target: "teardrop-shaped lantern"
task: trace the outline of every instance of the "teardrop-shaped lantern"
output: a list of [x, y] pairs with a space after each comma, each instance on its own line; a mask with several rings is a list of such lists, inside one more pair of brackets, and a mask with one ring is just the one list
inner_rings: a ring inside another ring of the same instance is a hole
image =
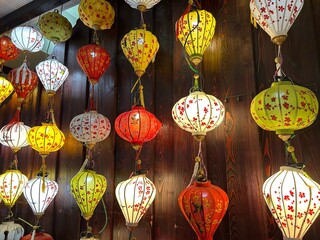
[[32, 239], [32, 233], [29, 234], [21, 238], [21, 240], [49, 240], [53, 240], [53, 237], [50, 235], [46, 233], [42, 232], [39, 232], [35, 233], [34, 239]]
[[8, 97], [9, 97], [11, 93], [12, 93], [14, 89], [12, 84], [6, 79], [4, 77], [0, 76], [0, 104]]
[[85, 170], [78, 172], [71, 180], [70, 184], [71, 188], [71, 192], [79, 207], [81, 211], [82, 215], [86, 220], [90, 219], [97, 205], [103, 196], [106, 190], [107, 186], [107, 181], [105, 177], [89, 169], [85, 169]]
[[304, 171], [290, 166], [282, 166], [280, 171], [268, 178], [263, 185], [263, 192], [265, 200], [273, 216], [285, 239], [290, 239], [301, 240], [319, 214], [320, 206], [320, 185], [304, 175]]
[[61, 63], [57, 60], [53, 58], [40, 62], [36, 67], [36, 71], [41, 81], [41, 82], [49, 96], [53, 96], [61, 85], [62, 85], [68, 76], [69, 72], [68, 68]]
[[145, 174], [141, 174], [139, 175], [135, 175], [131, 177], [127, 180], [119, 183], [116, 188], [115, 193], [118, 203], [126, 220], [126, 224], [128, 228], [137, 227], [140, 220], [145, 214], [152, 203], [156, 195], [156, 188], [152, 181], [147, 178]]
[[109, 2], [105, 0], [81, 0], [79, 4], [78, 13], [79, 11], [79, 17], [82, 22], [87, 26], [93, 29], [97, 30], [101, 30], [110, 29], [114, 21], [115, 13], [114, 9], [113, 8]]
[[20, 67], [13, 69], [9, 72], [8, 77], [9, 80], [12, 84], [18, 97], [18, 100], [21, 102], [25, 101], [27, 97], [31, 94], [36, 87], [38, 83], [38, 78], [36, 73], [30, 70], [28, 66], [26, 61], [24, 61], [22, 65]]
[[102, 47], [96, 44], [90, 44], [82, 47], [78, 50], [77, 55], [77, 60], [80, 66], [83, 70], [89, 79], [89, 80], [92, 84], [96, 84], [99, 80], [99, 79], [105, 71], [106, 71], [110, 64], [110, 54]]
[[250, 9], [253, 17], [263, 30], [267, 32], [273, 42], [279, 45], [281, 45], [286, 38], [289, 30], [293, 24], [295, 20], [299, 14], [304, 4], [304, 0], [293, 0], [289, 1], [285, 0], [270, 1], [262, 0], [250, 0]]
[[20, 52], [17, 47], [13, 44], [10, 38], [6, 36], [2, 36], [1, 38], [0, 36], [0, 64], [1, 64], [6, 61], [12, 60], [18, 57], [18, 56]]
[[29, 26], [19, 26], [15, 28], [14, 28], [11, 33], [11, 39], [14, 45], [19, 49], [23, 51], [36, 52], [41, 51], [44, 45], [44, 39], [42, 34], [37, 30], [33, 27]]
[[72, 34], [72, 26], [71, 24], [66, 17], [62, 16], [56, 9], [54, 12], [49, 12], [41, 16], [40, 20], [39, 21], [39, 27], [42, 34], [48, 39], [54, 42], [54, 43], [67, 41], [71, 36]]
[[28, 180], [26, 176], [22, 174], [19, 170], [7, 170], [6, 172], [0, 175], [0, 196], [7, 207], [12, 208], [17, 200], [20, 196], [21, 195], [26, 184]]
[[24, 229], [21, 225], [16, 223], [13, 221], [5, 221], [0, 224], [0, 239], [2, 239], [7, 240], [5, 239], [12, 240], [20, 240], [22, 236], [23, 238], [24, 233]]
[[133, 106], [131, 111], [124, 112], [117, 117], [115, 123], [115, 129], [118, 135], [125, 140], [131, 143], [134, 148], [140, 148], [143, 143], [152, 140], [156, 136], [160, 129], [162, 125], [160, 121], [150, 112], [146, 111], [144, 107], [140, 106]]
[[151, 32], [146, 30], [144, 25], [142, 29], [135, 29], [126, 34], [121, 41], [121, 47], [126, 57], [133, 67], [135, 72], [138, 77], [141, 77], [144, 73], [150, 62], [154, 59], [157, 52], [159, 48], [159, 44], [157, 38]]
[[146, 10], [150, 9], [155, 5], [161, 1], [162, 0], [125, 0], [125, 2], [129, 4], [132, 8], [137, 9], [142, 12], [146, 11]]
[[26, 125], [25, 126], [23, 122], [12, 122], [8, 124], [1, 128], [0, 133], [0, 143], [5, 146], [10, 147], [14, 152], [18, 151], [23, 147], [24, 147], [28, 145], [27, 138], [28, 133], [30, 129], [30, 127]]
[[184, 216], [198, 236], [198, 240], [211, 240], [214, 234], [225, 214], [227, 210], [229, 201], [226, 193], [220, 188], [214, 185], [212, 185], [210, 181], [201, 182], [195, 181], [193, 185], [189, 186], [180, 193], [178, 201], [180, 209]]
[[190, 61], [197, 65], [202, 61], [203, 55], [209, 44], [214, 35], [216, 23], [215, 19], [210, 12], [203, 10], [195, 10], [188, 13], [180, 17], [176, 24], [176, 33], [177, 37], [180, 41], [189, 56]]

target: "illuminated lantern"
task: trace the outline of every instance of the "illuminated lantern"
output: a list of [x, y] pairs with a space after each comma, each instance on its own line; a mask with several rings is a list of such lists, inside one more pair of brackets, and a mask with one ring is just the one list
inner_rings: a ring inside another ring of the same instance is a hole
[[151, 113], [147, 111], [144, 107], [140, 106], [133, 106], [131, 111], [124, 112], [117, 117], [115, 123], [115, 129], [118, 135], [125, 140], [131, 143], [135, 149], [139, 149], [143, 143], [152, 140], [156, 136], [160, 129], [162, 125], [160, 121]]
[[41, 51], [44, 45], [44, 39], [42, 34], [37, 30], [33, 27], [29, 26], [19, 26], [15, 28], [14, 28], [11, 33], [11, 39], [14, 45], [19, 49], [24, 51], [35, 52]]
[[190, 61], [197, 65], [202, 61], [203, 55], [205, 51], [209, 45], [211, 40], [213, 37], [215, 31], [216, 21], [214, 17], [213, 17], [211, 13], [204, 10], [196, 10], [188, 13], [180, 17], [180, 18], [176, 23], [176, 33], [177, 37], [180, 41], [189, 56]]
[[178, 201], [180, 209], [187, 220], [191, 226], [198, 236], [198, 240], [212, 240], [214, 234], [225, 214], [227, 210], [229, 201], [226, 193], [220, 188], [216, 186], [212, 185], [210, 181], [201, 182], [195, 181], [193, 185], [189, 186], [180, 193]]
[[156, 195], [156, 188], [152, 181], [147, 178], [145, 174], [141, 174], [139, 175], [135, 175], [131, 177], [127, 180], [119, 183], [116, 188], [115, 193], [118, 203], [126, 220], [126, 224], [128, 228], [137, 227], [140, 220], [145, 214], [152, 203]]
[[50, 235], [46, 233], [42, 232], [39, 232], [35, 233], [34, 239], [32, 238], [32, 234], [31, 233], [21, 238], [21, 240], [49, 240], [53, 240], [53, 237]]
[[0, 129], [0, 143], [5, 146], [9, 147], [15, 152], [19, 151], [22, 147], [24, 147], [28, 145], [27, 139], [27, 135], [30, 129], [30, 127], [19, 121], [14, 121], [16, 122], [11, 122]]
[[125, 0], [125, 2], [129, 4], [132, 8], [137, 9], [142, 12], [146, 11], [146, 10], [150, 9], [155, 5], [161, 1], [162, 0]]
[[304, 87], [294, 85], [289, 81], [281, 81], [272, 83], [271, 87], [259, 93], [252, 101], [250, 111], [255, 122], [263, 129], [269, 131], [276, 131], [276, 133], [281, 139], [289, 138], [296, 131], [310, 126], [315, 120], [317, 116], [319, 106], [317, 98], [312, 91]]
[[85, 170], [78, 172], [71, 180], [70, 184], [71, 188], [71, 192], [77, 203], [81, 211], [83, 217], [88, 221], [91, 217], [97, 205], [103, 196], [106, 190], [107, 186], [107, 181], [105, 177], [89, 169], [85, 169]]
[[265, 200], [271, 212], [285, 239], [301, 240], [319, 214], [320, 198], [320, 185], [315, 182], [311, 179], [305, 176], [304, 171], [290, 166], [282, 166], [278, 172], [267, 179], [263, 186], [263, 192]]
[[25, 101], [27, 97], [31, 94], [36, 87], [38, 83], [38, 78], [36, 73], [30, 70], [28, 66], [26, 61], [24, 61], [22, 65], [19, 67], [14, 69], [9, 72], [8, 77], [9, 80], [12, 84], [18, 97], [18, 100], [21, 102]]
[[304, 0], [291, 0], [293, 1], [281, 0], [264, 1], [258, 0], [250, 0], [250, 9], [253, 17], [263, 30], [267, 32], [273, 42], [279, 45], [283, 43], [287, 36], [287, 34], [292, 25], [299, 14], [304, 4]]
[[48, 95], [52, 97], [56, 92], [60, 86], [64, 83], [69, 74], [68, 68], [61, 63], [57, 60], [53, 58], [53, 59], [46, 60], [39, 63], [36, 67], [36, 71]]
[[56, 10], [53, 12], [49, 12], [41, 16], [40, 20], [39, 21], [39, 27], [41, 32], [47, 39], [52, 41], [56, 43], [58, 42], [62, 42], [66, 41], [71, 37], [72, 33], [72, 26], [68, 19], [63, 16]]
[[82, 47], [78, 50], [77, 55], [77, 60], [80, 66], [83, 70], [89, 79], [89, 80], [92, 84], [96, 84], [99, 80], [99, 79], [105, 71], [106, 71], [110, 64], [110, 54], [102, 47], [96, 44], [90, 44]]
[[15, 45], [12, 42], [10, 38], [6, 36], [2, 36], [1, 38], [0, 36], [0, 64], [4, 63], [3, 62], [15, 59], [19, 55], [19, 51]]
[[1, 76], [0, 77], [0, 104], [12, 93], [14, 89], [12, 85], [8, 80]]
[[159, 48], [159, 44], [157, 38], [151, 32], [146, 30], [144, 25], [142, 29], [136, 29], [131, 31], [125, 35], [121, 41], [121, 47], [126, 57], [133, 67], [135, 72], [138, 77], [141, 77], [144, 73], [146, 69], [150, 62], [154, 59], [157, 52]]
[[101, 30], [110, 29], [114, 21], [115, 13], [114, 9], [113, 8], [110, 3], [104, 0], [81, 0], [79, 4], [78, 13], [79, 11], [79, 17], [82, 22], [87, 26], [93, 29], [97, 30]]
[[5, 239], [12, 240], [20, 240], [21, 236], [22, 238], [24, 234], [24, 230], [23, 227], [19, 224], [13, 222], [15, 221], [3, 221], [1, 225], [0, 223], [0, 239], [2, 239], [7, 240]]

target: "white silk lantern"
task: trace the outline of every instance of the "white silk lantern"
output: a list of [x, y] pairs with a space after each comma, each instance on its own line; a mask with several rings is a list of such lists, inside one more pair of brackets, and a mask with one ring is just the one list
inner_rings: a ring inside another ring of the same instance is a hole
[[15, 28], [14, 28], [11, 33], [11, 39], [14, 45], [19, 49], [23, 51], [36, 52], [41, 51], [44, 45], [44, 38], [42, 34], [37, 30], [33, 27], [29, 26], [19, 26]]

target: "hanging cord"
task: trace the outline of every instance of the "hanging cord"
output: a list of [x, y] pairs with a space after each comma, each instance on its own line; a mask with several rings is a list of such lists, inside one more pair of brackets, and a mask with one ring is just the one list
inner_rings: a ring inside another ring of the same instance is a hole
[[141, 27], [145, 26], [144, 15], [143, 16], [143, 11], [140, 11], [140, 25]]
[[143, 86], [141, 82], [141, 78], [139, 77], [136, 81], [132, 88], [130, 92], [133, 93], [133, 92], [136, 88], [136, 87], [139, 83], [139, 87], [135, 94], [138, 94], [139, 96], [138, 100], [137, 101], [135, 96], [134, 99], [134, 105], [140, 105], [144, 107], [145, 107], [144, 96], [143, 90]]
[[100, 230], [98, 234], [100, 235], [105, 229], [108, 223], [108, 215], [104, 199], [102, 197], [101, 201], [102, 203], [105, 216], [105, 221], [104, 225], [101, 230]]
[[42, 159], [42, 165], [40, 169], [40, 171], [42, 174], [42, 192], [46, 191], [45, 190], [45, 182], [46, 168], [46, 164], [45, 159], [47, 155], [41, 155]]
[[88, 111], [92, 110], [96, 110], [96, 106], [94, 100], [94, 87], [95, 85], [91, 83], [90, 82], [90, 86], [91, 90], [90, 88], [89, 101], [89, 107]]
[[192, 88], [189, 90], [189, 94], [195, 91], [202, 91], [202, 90], [199, 83], [199, 79], [200, 75], [197, 73], [194, 74], [194, 79]]
[[18, 216], [18, 220], [22, 221], [23, 222], [28, 225], [33, 229], [32, 232], [31, 240], [34, 240], [36, 232], [40, 227], [38, 224], [39, 223], [39, 219], [37, 220], [35, 225], [30, 224], [30, 223], [23, 219], [19, 217]]
[[128, 240], [132, 240], [132, 235], [133, 229], [131, 228], [129, 228], [129, 235]]
[[194, 181], [206, 181], [207, 179], [207, 171], [204, 163], [202, 151], [202, 143], [200, 140], [199, 144], [199, 148], [197, 157], [195, 159], [195, 163], [193, 172], [192, 176], [188, 185], [188, 187], [192, 185]]
[[286, 76], [285, 75], [282, 70], [283, 60], [281, 50], [281, 45], [279, 45], [278, 48], [278, 54], [276, 58], [275, 59], [276, 66], [276, 70], [273, 77], [276, 78], [276, 77], [280, 77], [280, 78], [284, 76], [282, 75]]
[[93, 41], [93, 43], [99, 46], [100, 44], [99, 45], [99, 40], [97, 30], [98, 29], [94, 28]]
[[142, 149], [142, 145], [140, 148], [136, 150], [135, 165], [135, 174], [137, 175], [141, 173], [141, 165], [142, 161], [140, 159], [140, 154]]

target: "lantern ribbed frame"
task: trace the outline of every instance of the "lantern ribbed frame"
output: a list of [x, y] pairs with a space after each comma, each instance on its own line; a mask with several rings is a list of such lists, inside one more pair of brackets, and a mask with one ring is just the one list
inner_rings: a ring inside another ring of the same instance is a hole
[[83, 217], [87, 220], [89, 220], [93, 214], [96, 207], [99, 202], [103, 196], [106, 190], [107, 186], [107, 181], [105, 177], [89, 169], [86, 169], [82, 171], [77, 173], [71, 180], [70, 184], [71, 192], [79, 207], [81, 211]]
[[44, 45], [44, 38], [42, 34], [37, 30], [33, 27], [29, 26], [19, 26], [15, 28], [14, 28], [11, 33], [11, 39], [14, 45], [19, 49], [24, 51], [35, 52], [41, 51]]
[[142, 12], [147, 10], [150, 9], [161, 1], [162, 0], [125, 0], [125, 2], [129, 4], [132, 8], [137, 9]]
[[146, 213], [148, 209], [154, 200], [156, 193], [156, 188], [152, 181], [147, 178], [145, 174], [141, 174], [139, 175], [135, 175], [131, 177], [127, 180], [119, 183], [116, 188], [115, 193], [118, 203], [121, 209], [126, 221], [126, 225], [129, 227], [137, 227], [140, 220]]
[[6, 61], [12, 60], [18, 57], [18, 56], [20, 52], [17, 47], [13, 44], [10, 38], [6, 36], [2, 36], [1, 38], [0, 36], [0, 64], [1, 64]]
[[8, 97], [9, 97], [12, 92], [14, 91], [14, 87], [13, 86], [8, 80], [1, 76], [0, 77], [0, 104]]
[[151, 61], [154, 59], [156, 54], [159, 49], [159, 44], [156, 36], [151, 33], [153, 32], [148, 31], [144, 28], [140, 29], [136, 29], [132, 30], [123, 37], [121, 41], [121, 47], [124, 54], [133, 67], [136, 74], [139, 78], [144, 74], [146, 69]]
[[290, 166], [282, 166], [279, 171], [267, 179], [263, 185], [263, 194], [266, 202], [273, 216], [285, 239], [302, 239], [305, 234], [320, 213], [320, 185], [304, 175], [304, 171]]
[[0, 143], [5, 146], [12, 148], [15, 151], [17, 151], [24, 147], [28, 145], [27, 137], [29, 130], [30, 132], [30, 127], [26, 125], [25, 126], [23, 122], [13, 122], [15, 123], [10, 123], [2, 127], [0, 131]]
[[281, 81], [272, 83], [271, 87], [259, 93], [252, 101], [250, 111], [255, 122], [263, 129], [269, 131], [276, 131], [276, 134], [285, 135], [292, 135], [296, 131], [310, 126], [316, 119], [318, 112], [319, 104], [316, 96], [312, 91], [304, 87], [294, 85], [289, 81]]

